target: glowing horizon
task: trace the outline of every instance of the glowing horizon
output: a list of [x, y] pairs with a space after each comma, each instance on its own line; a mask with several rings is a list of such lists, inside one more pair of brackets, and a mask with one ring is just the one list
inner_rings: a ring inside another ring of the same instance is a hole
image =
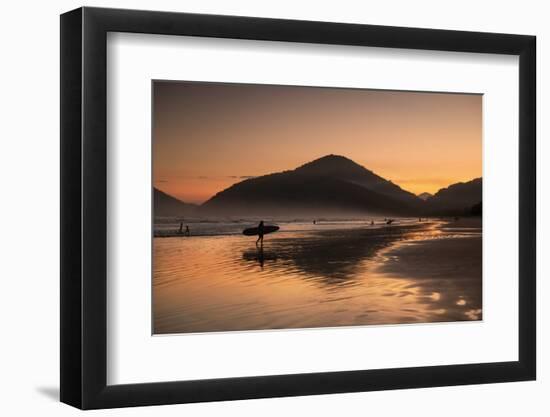
[[154, 102], [153, 125], [153, 182], [155, 187], [185, 202], [200, 204], [224, 189], [244, 179], [293, 169], [328, 154], [343, 155], [413, 194], [433, 193], [456, 182], [465, 182], [482, 176], [482, 96], [473, 94], [429, 93], [355, 89], [238, 84], [155, 81], [153, 91]]

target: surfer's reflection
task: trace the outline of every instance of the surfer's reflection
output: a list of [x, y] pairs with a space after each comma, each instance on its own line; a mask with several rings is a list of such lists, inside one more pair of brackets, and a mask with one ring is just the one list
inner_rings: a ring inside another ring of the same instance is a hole
[[[263, 269], [265, 258], [264, 259], [263, 241], [263, 234], [259, 235], [261, 236], [262, 242], [258, 252], [258, 258], [261, 268]], [[262, 227], [263, 229], [263, 224]]]
[[263, 269], [265, 261], [273, 261], [277, 260], [277, 254], [268, 250], [265, 252], [263, 246], [259, 246], [254, 250], [247, 250], [243, 252], [242, 256], [245, 261], [254, 262], [258, 262], [262, 269]]

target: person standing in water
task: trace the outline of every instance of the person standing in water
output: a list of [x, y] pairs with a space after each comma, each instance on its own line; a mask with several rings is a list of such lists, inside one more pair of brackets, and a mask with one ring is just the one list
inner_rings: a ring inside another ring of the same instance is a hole
[[263, 220], [259, 222], [258, 229], [258, 238], [256, 242], [256, 247], [260, 241], [263, 248], [264, 229], [264, 222]]

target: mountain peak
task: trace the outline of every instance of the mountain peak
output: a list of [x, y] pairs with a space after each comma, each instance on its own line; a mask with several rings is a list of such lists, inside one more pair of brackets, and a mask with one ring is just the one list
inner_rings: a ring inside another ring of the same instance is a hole
[[163, 217], [182, 216], [192, 214], [196, 210], [197, 206], [193, 204], [186, 203], [154, 187], [154, 192], [153, 196], [154, 204], [154, 213], [155, 217]]
[[416, 213], [420, 208], [421, 201], [417, 197], [344, 156], [329, 154], [307, 163], [293, 170], [270, 174], [237, 183], [217, 194], [201, 206], [213, 213], [260, 213], [303, 213], [371, 213]]
[[441, 189], [430, 198], [427, 200], [430, 204], [432, 210], [440, 212], [456, 210], [454, 211], [462, 211], [466, 208], [469, 208], [478, 203], [482, 200], [482, 178], [476, 178], [470, 181], [455, 183]]
[[340, 155], [329, 154], [302, 165], [294, 170], [296, 172], [310, 174], [335, 175], [333, 174], [346, 175], [350, 175], [370, 172], [365, 168], [350, 159]]
[[424, 192], [416, 196], [425, 201], [432, 197], [433, 196], [432, 194], [427, 192]]
[[324, 156], [323, 156], [314, 160], [309, 163], [312, 163], [326, 161], [336, 161], [347, 162], [355, 164], [355, 162], [348, 158], [344, 156], [335, 154], [329, 154]]

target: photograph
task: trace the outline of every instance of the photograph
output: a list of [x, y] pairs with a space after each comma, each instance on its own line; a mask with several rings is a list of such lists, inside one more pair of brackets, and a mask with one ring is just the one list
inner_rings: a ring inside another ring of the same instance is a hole
[[152, 311], [153, 334], [171, 334], [445, 322], [482, 321], [482, 94], [477, 94], [157, 80], [152, 81], [153, 222]]

